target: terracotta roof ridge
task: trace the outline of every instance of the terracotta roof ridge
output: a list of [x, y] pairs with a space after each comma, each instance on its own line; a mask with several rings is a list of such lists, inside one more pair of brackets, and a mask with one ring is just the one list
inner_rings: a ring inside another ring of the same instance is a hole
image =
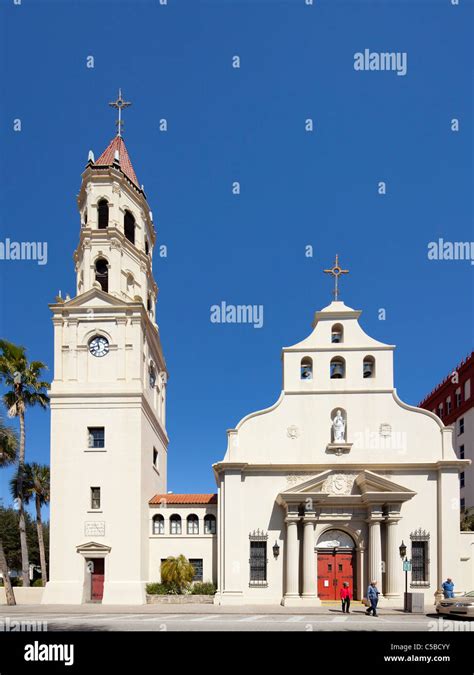
[[217, 493], [165, 493], [163, 494], [156, 494], [149, 500], [149, 504], [157, 504], [164, 502], [179, 504], [179, 503], [188, 504], [199, 504], [216, 503], [217, 499]]

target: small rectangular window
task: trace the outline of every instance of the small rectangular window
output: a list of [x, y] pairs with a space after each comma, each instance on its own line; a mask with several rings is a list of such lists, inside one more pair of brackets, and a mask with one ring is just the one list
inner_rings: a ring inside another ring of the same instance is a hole
[[461, 391], [462, 390], [458, 389], [455, 394], [456, 403], [456, 407], [460, 407], [461, 405], [462, 400], [461, 399]]
[[101, 491], [100, 487], [91, 487], [91, 509], [94, 510], [100, 509], [101, 503]]
[[460, 508], [461, 512], [464, 512], [465, 510], [465, 498], [461, 498], [460, 501]]
[[451, 398], [448, 398], [446, 401], [446, 413], [449, 415], [451, 412], [452, 406], [451, 402]]
[[158, 468], [158, 452], [154, 446], [153, 451], [153, 465], [157, 470]]
[[464, 433], [464, 418], [460, 418], [459, 420], [458, 427], [458, 435], [460, 435]]
[[465, 452], [464, 445], [461, 445], [459, 448], [459, 457], [460, 459], [464, 459], [465, 457]]
[[193, 578], [192, 581], [197, 582], [202, 582], [203, 580], [203, 559], [191, 559], [190, 557], [189, 561], [194, 568], [195, 573]]
[[464, 400], [466, 401], [470, 398], [471, 394], [471, 383], [470, 379], [469, 379], [465, 381], [464, 386]]
[[105, 427], [88, 427], [88, 448], [105, 448]]
[[465, 486], [465, 474], [466, 473], [462, 472], [460, 474], [460, 488], [464, 488]]

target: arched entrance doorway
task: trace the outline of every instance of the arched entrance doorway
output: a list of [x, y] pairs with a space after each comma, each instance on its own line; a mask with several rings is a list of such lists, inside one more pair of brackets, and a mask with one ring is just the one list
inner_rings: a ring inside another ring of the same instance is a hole
[[344, 582], [348, 582], [352, 597], [357, 597], [355, 566], [355, 544], [350, 535], [341, 530], [332, 529], [323, 533], [318, 539], [317, 546], [318, 597], [322, 600], [339, 600], [339, 594]]

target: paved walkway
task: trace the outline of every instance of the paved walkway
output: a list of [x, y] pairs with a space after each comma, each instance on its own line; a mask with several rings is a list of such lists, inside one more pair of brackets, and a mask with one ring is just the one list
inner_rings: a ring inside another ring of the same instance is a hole
[[211, 605], [169, 605], [136, 607], [64, 606], [36, 606], [2, 607], [0, 611], [0, 625], [4, 625], [3, 631], [32, 630], [31, 625], [35, 626], [34, 630], [60, 633], [71, 631], [88, 632], [143, 631], [147, 632], [182, 631], [190, 632], [205, 631], [220, 632], [224, 631], [237, 632], [282, 631], [286, 632], [311, 631], [321, 632], [350, 631], [404, 632], [408, 631], [425, 632], [441, 630], [439, 620], [433, 615], [413, 615], [394, 610], [382, 610], [377, 618], [365, 616], [365, 607], [358, 604], [350, 614], [344, 614], [335, 607], [321, 607], [299, 613], [293, 608], [257, 607], [215, 607]]

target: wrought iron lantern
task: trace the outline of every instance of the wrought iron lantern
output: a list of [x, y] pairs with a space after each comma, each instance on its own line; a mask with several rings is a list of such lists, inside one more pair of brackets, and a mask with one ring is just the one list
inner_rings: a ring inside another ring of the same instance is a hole
[[402, 559], [406, 557], [407, 548], [402, 539], [402, 542], [400, 546], [399, 545], [399, 550], [400, 556]]

